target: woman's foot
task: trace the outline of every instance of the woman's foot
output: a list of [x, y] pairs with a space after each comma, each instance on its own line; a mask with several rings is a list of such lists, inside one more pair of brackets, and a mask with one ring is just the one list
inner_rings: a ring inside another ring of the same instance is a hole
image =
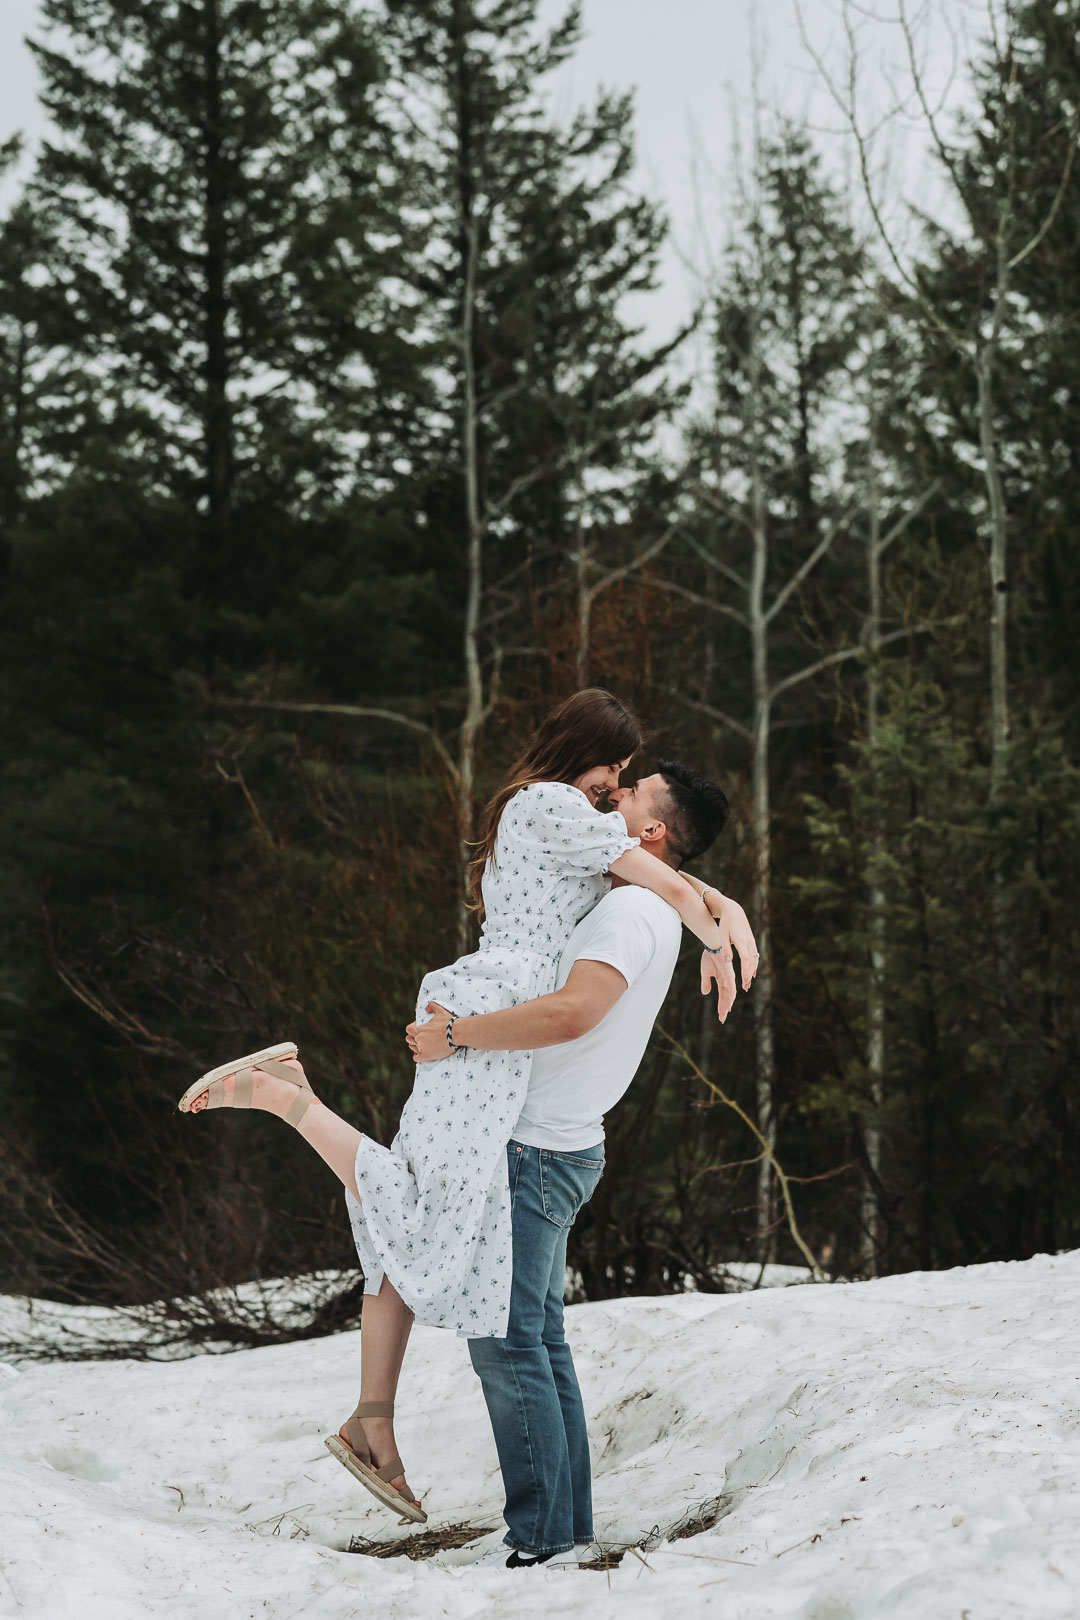
[[[371, 1453], [371, 1464], [377, 1468], [399, 1455], [394, 1438], [393, 1418], [364, 1417], [362, 1421], [363, 1434]], [[408, 1484], [404, 1475], [398, 1475], [388, 1482], [392, 1488], [417, 1507], [421, 1505]], [[342, 1443], [352, 1449], [347, 1430], [347, 1420], [338, 1431], [338, 1437]]]
[[[292, 1084], [256, 1067], [252, 1071], [254, 1086], [250, 1107], [283, 1117], [297, 1099], [297, 1088]], [[222, 1081], [225, 1106], [229, 1106], [235, 1093], [236, 1075], [228, 1075]], [[198, 1095], [190, 1104], [188, 1111], [195, 1113], [203, 1111], [207, 1106], [208, 1090]], [[296, 1058], [280, 1060], [281, 1065], [295, 1071], [299, 1076], [304, 1077], [303, 1067]]]

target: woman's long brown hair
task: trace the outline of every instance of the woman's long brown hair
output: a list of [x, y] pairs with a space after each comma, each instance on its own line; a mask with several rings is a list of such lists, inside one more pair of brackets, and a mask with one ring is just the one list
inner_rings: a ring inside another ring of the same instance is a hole
[[488, 859], [492, 858], [500, 819], [508, 801], [525, 785], [546, 781], [572, 782], [597, 766], [613, 764], [635, 753], [643, 741], [640, 726], [631, 712], [611, 693], [601, 688], [588, 688], [574, 694], [549, 712], [527, 748], [513, 766], [506, 784], [492, 797], [482, 814], [476, 856], [469, 866], [469, 895], [472, 909], [482, 913], [481, 881]]

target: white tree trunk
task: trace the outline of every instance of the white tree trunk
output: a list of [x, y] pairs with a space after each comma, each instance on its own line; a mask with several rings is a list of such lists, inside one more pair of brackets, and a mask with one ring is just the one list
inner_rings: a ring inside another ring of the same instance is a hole
[[576, 572], [577, 606], [575, 673], [575, 683], [578, 691], [588, 685], [590, 657], [591, 617], [593, 593], [590, 583], [590, 549], [584, 533], [579, 528], [578, 541], [573, 560]]
[[[993, 368], [1006, 314], [1010, 274], [1002, 244], [999, 240], [998, 271], [990, 339], [976, 348], [974, 366], [977, 385], [979, 432], [989, 517], [988, 561], [990, 581], [989, 640], [990, 683], [990, 806], [992, 812], [1003, 804], [1008, 777], [1010, 737], [1007, 656], [1008, 591], [1007, 572], [1007, 511], [994, 423]], [[995, 954], [999, 981], [1007, 994], [1011, 988], [1007, 964], [1008, 927], [1004, 868], [995, 860], [992, 869], [992, 905]]]
[[[752, 451], [752, 558], [748, 604], [748, 618], [751, 638], [753, 703], [752, 818], [754, 848], [753, 915], [760, 955], [753, 1002], [756, 1051], [756, 1105], [759, 1130], [771, 1153], [776, 1149], [776, 1070], [773, 1010], [774, 982], [771, 949], [770, 906], [771, 874], [771, 811], [769, 773], [769, 750], [772, 696], [769, 683], [768, 652], [769, 627], [765, 601], [768, 561], [768, 528], [759, 456], [760, 410], [758, 377], [757, 332], [750, 337], [754, 347], [751, 366]], [[776, 1250], [776, 1200], [772, 1167], [766, 1155], [759, 1163], [757, 1195], [759, 1260], [772, 1263]]]
[[[753, 1002], [756, 1049], [756, 1102], [759, 1131], [772, 1152], [776, 1148], [775, 1100], [776, 1074], [773, 1009], [774, 987], [770, 924], [771, 844], [768, 746], [772, 710], [767, 698], [763, 701], [755, 694], [754, 752], [752, 774], [754, 854], [753, 913], [760, 955]], [[766, 1157], [759, 1164], [757, 1189], [759, 1258], [770, 1263], [775, 1259], [776, 1241], [775, 1229], [776, 1205], [772, 1168]]]
[[476, 757], [484, 710], [484, 691], [479, 641], [483, 580], [483, 523], [480, 505], [477, 429], [477, 395], [474, 338], [478, 244], [478, 229], [470, 207], [465, 208], [462, 226], [465, 249], [461, 333], [463, 368], [462, 438], [466, 519], [466, 589], [463, 643], [463, 654], [466, 682], [466, 705], [460, 733], [458, 795], [459, 889], [456, 944], [459, 954], [468, 950], [470, 941], [470, 915], [467, 905], [466, 883], [474, 833]]
[[[866, 1060], [871, 1113], [864, 1126], [863, 1139], [867, 1168], [862, 1191], [862, 1269], [867, 1276], [876, 1276], [881, 1240], [881, 1214], [878, 1197], [881, 1157], [880, 1115], [883, 1106], [886, 1050], [885, 998], [886, 896], [873, 871], [873, 858], [881, 849], [881, 834], [876, 812], [870, 834], [871, 871], [868, 878], [870, 971], [867, 988], [867, 1039]], [[881, 564], [880, 483], [877, 462], [877, 426], [876, 399], [872, 398], [869, 440], [870, 468], [870, 517], [867, 544], [867, 562], [869, 607], [866, 640], [869, 657], [866, 674], [867, 743], [872, 785], [876, 785], [876, 758], [880, 706]]]
[[[979, 430], [989, 514], [988, 560], [991, 594], [989, 629], [991, 704], [991, 800], [998, 803], [1008, 780], [1009, 718], [1007, 668], [1007, 511], [994, 430], [993, 369], [994, 348], [989, 346], [979, 348], [975, 361], [978, 396]], [[1005, 288], [999, 288], [999, 296], [1004, 297]]]

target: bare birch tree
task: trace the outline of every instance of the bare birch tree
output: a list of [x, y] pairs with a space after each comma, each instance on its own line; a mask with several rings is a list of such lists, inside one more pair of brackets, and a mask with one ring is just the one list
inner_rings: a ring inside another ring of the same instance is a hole
[[[863, 369], [862, 394], [865, 417], [865, 505], [862, 517], [865, 550], [866, 614], [863, 629], [866, 762], [873, 779], [882, 714], [882, 647], [885, 640], [883, 566], [886, 553], [938, 493], [941, 481], [937, 478], [886, 527], [881, 430], [882, 412], [900, 403], [896, 380], [887, 374], [881, 331], [873, 333]], [[869, 1112], [862, 1129], [866, 1170], [863, 1178], [861, 1236], [863, 1271], [875, 1276], [882, 1239], [880, 1196], [883, 1140], [880, 1119], [885, 1100], [887, 1041], [886, 975], [888, 960], [888, 905], [879, 865], [885, 844], [877, 817], [867, 831], [868, 849], [865, 883], [869, 916], [866, 992], [866, 1065]], [[925, 631], [926, 625], [911, 626], [912, 631]], [[896, 344], [889, 359], [896, 360]]]
[[[694, 489], [701, 520], [688, 545], [714, 582], [714, 591], [702, 593], [672, 579], [666, 589], [737, 626], [746, 648], [746, 698], [731, 696], [722, 708], [708, 698], [687, 701], [742, 741], [749, 753], [753, 870], [752, 913], [761, 953], [753, 1000], [756, 1104], [759, 1129], [772, 1154], [777, 1130], [776, 970], [771, 919], [773, 876], [772, 744], [775, 730], [800, 716], [788, 703], [827, 672], [865, 658], [868, 706], [876, 726], [880, 654], [929, 625], [884, 628], [881, 559], [931, 494], [906, 505], [883, 532], [876, 443], [869, 456], [869, 486], [864, 447], [846, 457], [838, 453], [841, 442], [862, 440], [867, 408], [852, 368], [867, 320], [864, 253], [850, 229], [840, 197], [825, 184], [804, 135], [788, 130], [777, 140], [760, 144], [728, 278], [718, 298], [718, 418], [696, 430], [699, 453]], [[854, 557], [862, 526], [868, 598], [862, 622], [841, 620], [824, 576], [839, 549]], [[772, 1257], [777, 1213], [769, 1153], [759, 1161], [757, 1199], [759, 1257]], [[883, 1075], [881, 1007], [870, 990], [874, 1072]], [[810, 635], [820, 651], [806, 659], [809, 598], [829, 624]], [[880, 1141], [871, 1131], [864, 1145], [872, 1164], [880, 1158]]]
[[[993, 193], [989, 198], [964, 169], [961, 151], [950, 143], [931, 94], [921, 49], [920, 26], [927, 19], [925, 6], [914, 17], [906, 0], [897, 0], [892, 18], [902, 39], [909, 77], [909, 93], [903, 100], [917, 110], [966, 227], [965, 253], [980, 282], [979, 295], [967, 317], [937, 296], [915, 259], [905, 253], [888, 219], [880, 182], [875, 177], [875, 139], [888, 118], [869, 116], [862, 107], [861, 50], [862, 9], [849, 0], [841, 0], [847, 59], [837, 73], [812, 43], [803, 21], [803, 38], [850, 131], [867, 208], [885, 257], [929, 338], [946, 346], [969, 370], [975, 386], [979, 462], [985, 500], [985, 536], [989, 589], [987, 617], [990, 700], [990, 808], [1000, 807], [1007, 780], [1010, 737], [1008, 662], [1009, 523], [999, 440], [999, 376], [1004, 356], [1024, 343], [1029, 335], [1014, 295], [1014, 272], [1038, 249], [1052, 227], [1067, 192], [1077, 150], [1078, 120], [1047, 131], [1044, 138], [1060, 151], [1060, 183], [1044, 218], [1032, 226], [1022, 205], [1023, 171], [1031, 156], [1020, 145], [1017, 112], [1022, 91], [1016, 7], [1008, 0], [988, 0], [985, 16], [989, 32], [989, 69], [996, 93], [983, 101], [982, 116], [994, 122], [993, 136], [999, 156]], [[1000, 971], [1005, 966], [1007, 929], [1001, 873], [995, 874], [996, 939]]]
[[[511, 537], [546, 548], [549, 537], [529, 535], [528, 503], [544, 484], [564, 487], [613, 450], [619, 434], [637, 419], [647, 422], [666, 409], [666, 388], [654, 379], [669, 351], [631, 356], [614, 297], [567, 300], [553, 282], [546, 305], [538, 293], [553, 270], [552, 251], [562, 231], [577, 274], [618, 267], [625, 279], [650, 278], [664, 227], [654, 209], [617, 193], [629, 139], [629, 103], [608, 98], [562, 133], [546, 122], [533, 95], [533, 86], [568, 57], [581, 32], [577, 6], [550, 33], [533, 36], [535, 0], [525, 0], [510, 11], [485, 0], [412, 0], [413, 28], [404, 31], [429, 92], [436, 134], [419, 145], [420, 200], [437, 220], [446, 216], [457, 260], [442, 292], [454, 323], [459, 421], [456, 438], [464, 488], [464, 711], [457, 739], [455, 784], [462, 887], [472, 851], [482, 727], [499, 700], [507, 606], [492, 598], [485, 572], [495, 563], [504, 577], [522, 577], [518, 557], [504, 558]], [[548, 426], [536, 444], [512, 443], [516, 410]], [[459, 910], [458, 949], [467, 948], [471, 922], [463, 900]], [[512, 300], [523, 305], [526, 290], [534, 305], [515, 332]], [[594, 581], [583, 599], [589, 605], [606, 581]], [[589, 403], [584, 411], [571, 408], [578, 395]], [[451, 115], [445, 124], [436, 116], [444, 105]], [[509, 288], [510, 309], [498, 306]]]
[[572, 539], [568, 555], [572, 573], [574, 604], [574, 681], [579, 689], [589, 684], [592, 661], [592, 616], [597, 601], [608, 591], [657, 562], [684, 525], [690, 503], [683, 468], [662, 479], [663, 508], [658, 511], [655, 500], [634, 489], [612, 488], [610, 476], [602, 475], [594, 489], [584, 453], [588, 447], [587, 439], [577, 457], [572, 493], [574, 508]]
[[789, 129], [773, 142], [758, 141], [749, 190], [744, 191], [740, 234], [718, 314], [718, 419], [697, 433], [700, 454], [694, 490], [703, 520], [692, 548], [717, 584], [707, 596], [670, 580], [666, 588], [737, 625], [747, 637], [749, 705], [740, 715], [738, 699], [722, 710], [707, 699], [691, 703], [743, 739], [749, 747], [753, 857], [752, 914], [761, 954], [753, 999], [757, 1123], [767, 1149], [759, 1162], [757, 1198], [759, 1258], [770, 1259], [775, 1251], [776, 1205], [772, 1166], [777, 1128], [776, 982], [770, 916], [773, 875], [770, 751], [777, 703], [840, 661], [859, 655], [855, 644], [792, 666], [801, 639], [793, 627], [802, 592], [845, 531], [850, 492], [820, 488], [821, 463], [815, 450], [818, 420], [850, 339], [841, 336], [835, 307], [823, 321], [827, 303], [849, 294], [859, 254], [803, 136]]

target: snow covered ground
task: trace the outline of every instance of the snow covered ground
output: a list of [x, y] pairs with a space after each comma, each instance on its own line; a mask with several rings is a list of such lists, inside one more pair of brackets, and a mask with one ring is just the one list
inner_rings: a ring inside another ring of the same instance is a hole
[[[308, 1620], [371, 1615], [381, 1620], [590, 1614], [590, 1620], [709, 1615], [735, 1620], [794, 1615], [803, 1620], [985, 1620], [1080, 1616], [1080, 1253], [867, 1283], [590, 1304], [567, 1312], [594, 1440], [598, 1533], [606, 1542], [644, 1544], [613, 1572], [472, 1570], [466, 1563], [497, 1537], [426, 1563], [349, 1554], [349, 1539], [410, 1535], [357, 1486], [321, 1445], [356, 1401], [358, 1336], [178, 1361], [0, 1365], [0, 1615], [49, 1620]], [[411, 1481], [425, 1496], [432, 1524], [498, 1525], [501, 1497], [493, 1443], [464, 1343], [432, 1329], [416, 1332], [399, 1397], [399, 1438]], [[695, 1516], [716, 1519], [702, 1534], [666, 1539]]]

